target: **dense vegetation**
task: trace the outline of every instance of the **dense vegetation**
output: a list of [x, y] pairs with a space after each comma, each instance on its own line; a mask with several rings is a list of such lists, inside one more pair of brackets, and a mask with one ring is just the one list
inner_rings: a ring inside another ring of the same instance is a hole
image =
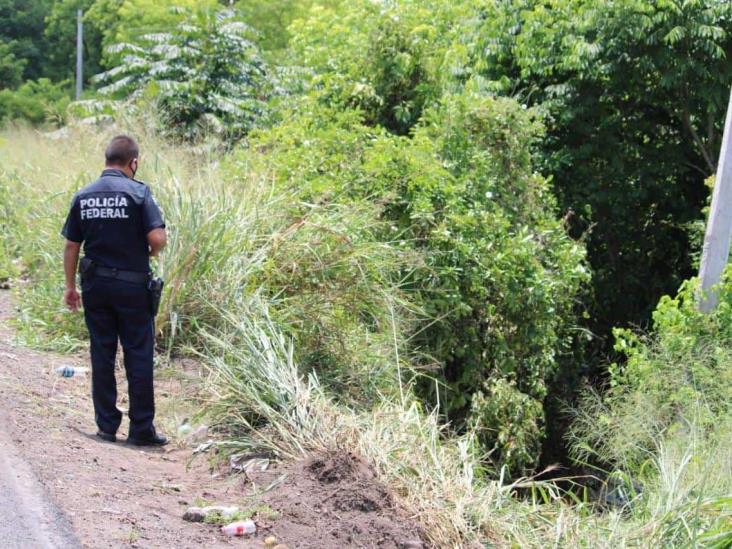
[[[292, 455], [310, 448], [344, 445], [367, 456], [421, 517], [436, 545], [507, 539], [519, 544], [704, 544], [721, 548], [730, 543], [730, 420], [732, 344], [727, 336], [732, 295], [725, 281], [720, 308], [708, 317], [695, 311], [694, 282], [680, 284], [692, 275], [709, 188], [704, 181], [714, 172], [729, 84], [732, 10], [727, 2], [666, 0], [438, 1], [243, 1], [222, 7], [212, 0], [78, 0], [40, 1], [0, 0], [0, 121], [66, 127], [49, 141], [17, 128], [4, 133], [0, 147], [5, 162], [0, 167], [0, 278], [22, 278], [19, 329], [37, 345], [68, 349], [80, 346], [84, 331], [79, 318], [61, 312], [58, 231], [67, 201], [58, 199], [95, 176], [98, 152], [112, 131], [126, 129], [143, 140], [142, 178], [151, 181], [171, 228], [171, 242], [158, 267], [169, 283], [157, 324], [166, 354], [195, 353], [211, 368], [210, 420], [236, 444]], [[598, 472], [606, 487], [592, 494], [522, 478], [558, 457], [573, 467]], [[76, 9], [85, 9], [85, 100], [70, 102]], [[538, 499], [519, 502], [510, 498], [520, 487]], [[612, 507], [607, 515], [594, 515], [596, 504]], [[627, 329], [652, 323], [650, 334]]]

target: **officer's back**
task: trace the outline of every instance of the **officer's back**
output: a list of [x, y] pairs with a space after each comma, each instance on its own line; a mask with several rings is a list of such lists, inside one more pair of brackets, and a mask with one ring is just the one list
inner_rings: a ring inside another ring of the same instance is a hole
[[153, 229], [164, 227], [160, 213], [147, 186], [129, 177], [119, 169], [109, 168], [103, 171], [101, 177], [78, 192], [73, 199], [70, 214], [63, 232], [67, 239], [78, 242], [84, 241], [84, 255], [96, 264], [112, 268], [142, 272], [150, 271], [148, 243], [145, 236]]

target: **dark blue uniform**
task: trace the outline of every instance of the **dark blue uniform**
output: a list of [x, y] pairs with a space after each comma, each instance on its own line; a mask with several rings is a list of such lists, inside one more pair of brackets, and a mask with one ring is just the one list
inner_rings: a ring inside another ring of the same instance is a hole
[[[130, 437], [144, 439], [153, 435], [154, 401], [153, 380], [154, 321], [145, 275], [150, 272], [149, 251], [146, 235], [151, 230], [165, 227], [161, 213], [147, 186], [127, 177], [121, 170], [105, 169], [99, 179], [75, 194], [62, 234], [70, 241], [84, 243], [84, 255], [100, 268], [89, 276], [82, 275], [81, 287], [85, 318], [89, 333], [92, 368], [92, 393], [97, 425], [104, 433], [115, 434], [123, 416], [116, 406], [117, 392], [114, 370], [118, 339], [122, 344], [129, 389]], [[135, 278], [134, 273], [140, 273], [140, 281], [123, 280], [115, 276], [114, 269], [130, 273], [127, 278]]]

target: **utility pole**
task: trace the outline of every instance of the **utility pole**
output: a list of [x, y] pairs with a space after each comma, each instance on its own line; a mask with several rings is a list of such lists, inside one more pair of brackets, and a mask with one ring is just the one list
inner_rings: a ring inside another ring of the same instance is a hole
[[83, 34], [82, 9], [77, 9], [77, 45], [76, 68], [76, 100], [81, 99], [82, 85], [82, 69], [83, 55], [82, 51], [83, 43]]
[[702, 312], [709, 312], [715, 308], [718, 303], [718, 292], [710, 291], [720, 280], [723, 271], [728, 261], [732, 228], [732, 96], [731, 94], [726, 117], [723, 138], [719, 157], [709, 217], [707, 224], [699, 274], [702, 289], [705, 294], [700, 300], [699, 307]]

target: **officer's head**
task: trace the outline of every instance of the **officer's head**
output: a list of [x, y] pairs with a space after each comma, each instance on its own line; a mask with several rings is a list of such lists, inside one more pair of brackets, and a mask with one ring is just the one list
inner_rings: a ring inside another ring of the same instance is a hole
[[134, 139], [126, 135], [118, 135], [113, 138], [108, 145], [105, 151], [106, 167], [111, 168], [119, 169], [126, 173], [129, 177], [134, 177], [138, 167], [139, 147]]

